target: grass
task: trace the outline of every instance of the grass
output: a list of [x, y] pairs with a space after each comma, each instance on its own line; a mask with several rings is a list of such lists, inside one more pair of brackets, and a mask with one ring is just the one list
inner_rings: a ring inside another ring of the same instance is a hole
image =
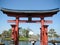
[[[19, 41], [28, 41], [28, 38], [26, 37], [21, 37], [20, 36]], [[6, 38], [3, 40], [11, 40], [11, 38]]]
[[21, 37], [20, 36], [19, 41], [28, 41], [28, 38], [26, 37]]
[[3, 40], [11, 40], [11, 38], [6, 38]]

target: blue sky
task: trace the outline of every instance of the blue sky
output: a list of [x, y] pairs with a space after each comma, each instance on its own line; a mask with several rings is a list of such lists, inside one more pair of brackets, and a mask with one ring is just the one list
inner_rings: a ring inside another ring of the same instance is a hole
[[[50, 9], [59, 8], [59, 4], [60, 0], [0, 0], [0, 7], [3, 8], [1, 7], [6, 8], [19, 10], [46, 10]], [[13, 17], [9, 17], [5, 14], [3, 14], [0, 10], [0, 33], [1, 33], [5, 30], [7, 30], [11, 28], [10, 24], [11, 26], [11, 24], [6, 21], [9, 20], [14, 19], [12, 20], [16, 19]], [[46, 20], [50, 19], [48, 20], [53, 20], [53, 23], [51, 24], [47, 24], [49, 25], [48, 29], [54, 28], [56, 31], [57, 32], [60, 34], [59, 30], [60, 32], [60, 12], [57, 12], [59, 13], [53, 16], [54, 17], [45, 18]], [[40, 23], [31, 23], [33, 24], [29, 23], [19, 23], [19, 27], [25, 28], [29, 28], [28, 27], [32, 29], [35, 34], [39, 33], [40, 31]]]

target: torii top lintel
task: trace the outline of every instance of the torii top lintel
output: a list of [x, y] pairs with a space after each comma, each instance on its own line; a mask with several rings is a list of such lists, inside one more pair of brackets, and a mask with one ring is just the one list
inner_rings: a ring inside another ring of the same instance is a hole
[[39, 18], [44, 17], [50, 17], [54, 15], [55, 13], [56, 15], [59, 10], [59, 8], [47, 10], [16, 10], [4, 8], [2, 8], [1, 11], [9, 16], [16, 17], [16, 16], [21, 17], [30, 17], [28, 16], [33, 17], [41, 17]]

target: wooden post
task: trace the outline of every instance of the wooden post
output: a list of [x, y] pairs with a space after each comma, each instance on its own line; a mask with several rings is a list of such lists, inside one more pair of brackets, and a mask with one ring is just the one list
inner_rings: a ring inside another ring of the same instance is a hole
[[41, 40], [41, 45], [44, 45], [44, 25], [43, 27], [44, 23], [44, 18], [41, 18], [41, 38], [40, 36]]
[[47, 30], [48, 25], [44, 25], [45, 30], [44, 31], [44, 45], [48, 45], [48, 36], [47, 32], [48, 28]]
[[16, 34], [16, 38], [15, 45], [18, 45], [19, 41], [19, 36], [18, 38], [19, 32], [18, 34], [19, 26], [18, 28], [19, 24], [19, 17], [17, 15], [16, 20], [16, 29], [15, 27]]
[[11, 25], [12, 29], [12, 33], [11, 37], [13, 41], [14, 45], [15, 45], [16, 36], [15, 31], [15, 27], [17, 26], [13, 24]]
[[11, 25], [12, 29], [12, 37], [11, 37], [13, 41], [15, 38], [15, 34], [14, 36], [15, 30], [15, 26], [17, 25]]

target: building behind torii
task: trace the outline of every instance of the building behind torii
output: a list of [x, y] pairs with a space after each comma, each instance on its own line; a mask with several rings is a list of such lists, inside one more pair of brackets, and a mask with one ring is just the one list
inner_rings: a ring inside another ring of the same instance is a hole
[[[56, 15], [59, 10], [57, 7], [57, 9], [45, 10], [15, 10], [3, 8], [0, 10], [5, 14], [7, 14], [7, 16], [14, 17], [16, 17], [16, 20], [9, 20], [7, 21], [13, 23], [14, 22], [17, 24], [13, 25], [14, 24], [10, 25], [12, 26], [12, 38], [14, 41], [15, 45], [18, 45], [18, 34], [19, 26], [19, 22], [22, 23], [20, 22], [29, 23], [33, 23], [40, 22], [41, 23], [41, 27], [40, 29], [41, 31], [40, 30], [41, 34], [40, 32], [41, 37], [40, 35], [40, 41], [41, 45], [48, 45], [48, 36], [47, 32], [48, 28], [47, 30], [48, 26], [49, 25], [45, 25], [44, 23], [48, 23], [46, 22], [51, 23], [53, 22], [50, 20], [44, 20], [45, 17], [52, 17], [55, 13]], [[29, 19], [27, 20], [20, 20], [18, 19], [22, 17], [27, 17]], [[41, 20], [32, 20], [33, 17], [41, 18]]]

